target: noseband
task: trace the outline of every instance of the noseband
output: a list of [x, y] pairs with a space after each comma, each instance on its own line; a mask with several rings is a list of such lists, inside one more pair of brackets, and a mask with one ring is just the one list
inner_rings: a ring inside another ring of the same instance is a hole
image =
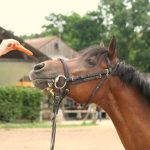
[[[58, 60], [62, 63], [63, 67], [64, 73], [63, 75], [59, 75], [55, 78], [51, 78], [52, 82], [48, 83], [50, 91], [52, 88], [52, 86], [54, 86], [56, 90], [56, 92], [54, 92], [54, 102], [53, 109], [52, 126], [51, 141], [51, 145], [50, 150], [54, 150], [55, 137], [56, 131], [56, 121], [55, 121], [58, 110], [63, 99], [68, 93], [69, 91], [69, 85], [78, 84], [84, 82], [86, 82], [92, 80], [96, 80], [100, 79], [100, 80], [97, 84], [95, 88], [92, 90], [91, 94], [88, 98], [86, 104], [88, 104], [92, 102], [92, 100], [96, 95], [99, 90], [102, 86], [104, 82], [108, 77], [111, 74], [112, 70], [111, 64], [109, 59], [107, 58], [109, 57], [105, 57], [105, 60], [107, 65], [107, 69], [105, 69], [102, 71], [97, 72], [93, 73], [87, 75], [74, 77], [70, 76], [67, 64], [66, 63], [64, 60], [59, 58]], [[63, 80], [63, 84], [59, 85], [59, 83], [62, 78]]]

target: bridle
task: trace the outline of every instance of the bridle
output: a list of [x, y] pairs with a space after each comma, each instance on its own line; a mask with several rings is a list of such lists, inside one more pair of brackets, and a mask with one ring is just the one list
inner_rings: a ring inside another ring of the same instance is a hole
[[[92, 80], [97, 80], [102, 78], [102, 80], [100, 80], [96, 86], [91, 93], [91, 94], [88, 98], [86, 104], [89, 104], [95, 96], [99, 89], [100, 89], [104, 82], [108, 77], [111, 74], [112, 70], [112, 69], [110, 61], [107, 56], [106, 58], [105, 56], [105, 60], [107, 65], [107, 69], [102, 70], [104, 71], [98, 72], [97, 72], [89, 74], [82, 76], [72, 77], [69, 75], [69, 71], [67, 65], [64, 60], [59, 58], [58, 60], [62, 63], [64, 71], [64, 75], [60, 75], [56, 77], [54, 84], [55, 88], [59, 88], [63, 89], [63, 93], [64, 92], [67, 94], [69, 91], [69, 85], [72, 84], [72, 85], [74, 84], [78, 84], [84, 82], [86, 82]], [[62, 87], [58, 87], [57, 85], [57, 82], [59, 82], [59, 78], [64, 78], [64, 82], [65, 81], [63, 85], [60, 86]]]
[[[69, 90], [69, 85], [78, 84], [84, 82], [86, 82], [92, 80], [96, 80], [100, 79], [96, 86], [92, 91], [90, 96], [89, 96], [87, 100], [86, 105], [92, 102], [92, 100], [96, 95], [97, 93], [100, 89], [104, 83], [105, 81], [112, 72], [112, 66], [110, 61], [108, 57], [108, 52], [107, 54], [104, 58], [106, 62], [107, 65], [107, 69], [105, 69], [102, 71], [100, 71], [82, 76], [80, 76], [74, 77], [70, 76], [67, 64], [66, 63], [64, 60], [59, 58], [58, 60], [62, 63], [63, 67], [64, 73], [63, 75], [58, 75], [58, 76], [54, 78], [48, 78], [48, 80], [50, 79], [50, 82], [48, 82], [49, 88], [48, 88], [53, 95], [53, 101], [54, 101], [53, 105], [53, 109], [52, 126], [51, 141], [51, 145], [50, 150], [54, 150], [55, 139], [56, 129], [56, 122], [55, 120], [61, 103], [64, 97], [68, 94]], [[59, 83], [61, 79], [63, 79], [64, 83], [61, 85], [57, 84]], [[53, 87], [56, 89], [54, 93], [52, 90], [52, 86]]]

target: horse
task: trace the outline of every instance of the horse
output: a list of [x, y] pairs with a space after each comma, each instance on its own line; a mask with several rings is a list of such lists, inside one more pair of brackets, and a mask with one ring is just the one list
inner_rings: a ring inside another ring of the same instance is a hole
[[48, 60], [39, 64], [35, 65], [33, 69], [30, 73], [30, 78], [35, 86], [41, 89], [46, 89], [51, 81], [54, 92], [57, 92], [57, 89], [61, 89], [68, 96], [78, 103], [85, 104], [94, 103], [102, 108], [107, 112], [113, 123], [124, 147], [127, 150], [150, 150], [150, 116], [149, 118], [150, 110], [150, 84], [139, 71], [132, 66], [124, 62], [119, 60], [117, 53], [117, 44], [116, 39], [114, 36], [107, 48], [102, 44], [98, 45], [100, 46], [90, 47], [88, 50], [76, 57], [65, 61], [61, 59], [55, 60]]

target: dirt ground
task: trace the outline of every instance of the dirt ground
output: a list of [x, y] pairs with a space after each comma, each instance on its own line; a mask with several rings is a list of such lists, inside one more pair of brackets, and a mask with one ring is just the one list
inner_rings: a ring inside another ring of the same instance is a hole
[[[124, 149], [117, 134], [115, 129], [111, 121], [107, 120], [103, 121], [102, 121], [96, 126], [83, 127], [65, 128], [57, 128], [56, 141], [55, 146], [55, 150], [124, 150]], [[32, 129], [0, 129], [0, 150], [49, 150], [50, 148], [50, 135], [51, 129], [45, 128], [36, 128]]]

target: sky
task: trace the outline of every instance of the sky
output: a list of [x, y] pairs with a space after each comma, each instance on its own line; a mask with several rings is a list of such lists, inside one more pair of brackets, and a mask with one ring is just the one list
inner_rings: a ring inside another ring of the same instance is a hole
[[0, 26], [6, 29], [7, 30], [11, 30], [13, 31], [15, 35], [28, 35], [36, 33], [40, 33], [42, 30], [42, 25], [46, 24], [45, 16], [47, 16], [51, 13], [55, 13], [56, 14], [60, 13], [66, 15], [73, 11], [78, 13], [83, 16], [86, 12], [90, 11], [97, 10], [97, 7], [100, 0], [0, 0], [0, 6], [1, 4], [0, 13]]

